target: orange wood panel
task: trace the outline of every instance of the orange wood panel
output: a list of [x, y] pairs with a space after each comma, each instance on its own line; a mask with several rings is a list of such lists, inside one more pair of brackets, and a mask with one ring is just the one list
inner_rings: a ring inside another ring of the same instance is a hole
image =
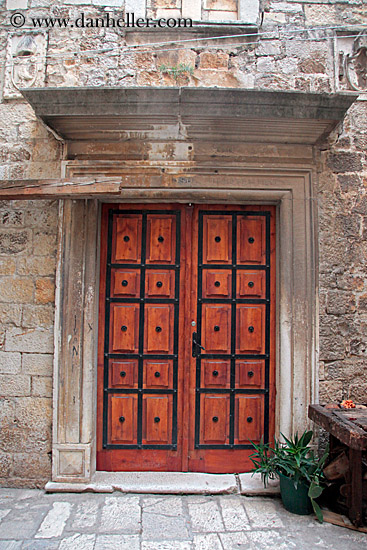
[[174, 298], [175, 284], [175, 274], [173, 270], [147, 270], [146, 275], [146, 287], [145, 296], [153, 298]]
[[118, 263], [136, 263], [140, 262], [141, 256], [141, 225], [142, 221], [141, 216], [132, 215], [126, 216], [127, 215], [116, 218], [113, 229], [113, 240], [114, 244], [112, 250], [112, 261]]
[[173, 304], [146, 304], [145, 309], [145, 328], [144, 332], [145, 338], [144, 353], [173, 353]]
[[247, 444], [251, 442], [259, 442], [261, 437], [263, 434], [263, 396], [259, 395], [253, 395], [249, 396], [239, 395], [236, 398], [235, 416], [236, 414], [236, 428], [237, 436], [235, 440], [236, 444]]
[[143, 399], [143, 444], [170, 444], [172, 439], [172, 395], [145, 395]]
[[232, 222], [231, 217], [227, 217], [220, 215], [216, 216], [204, 216], [203, 225], [204, 223], [204, 229], [203, 227], [205, 238], [203, 244], [203, 260], [204, 264], [220, 264], [231, 263], [232, 259]]
[[265, 298], [265, 291], [266, 273], [263, 271], [247, 271], [239, 271], [237, 274], [237, 297], [242, 298]]
[[112, 335], [111, 348], [111, 352], [121, 352], [138, 353], [138, 340], [139, 336], [138, 332], [139, 314], [139, 307], [135, 304], [111, 304], [111, 337]]
[[220, 304], [216, 305], [208, 304], [203, 304], [202, 325], [202, 334], [203, 332], [202, 345], [204, 346], [206, 353], [230, 353], [231, 316], [230, 306], [226, 304]]
[[211, 360], [207, 359], [202, 361], [202, 365], [203, 387], [215, 387], [228, 388], [230, 381], [230, 361]]
[[201, 425], [200, 442], [204, 444], [224, 444], [228, 443], [229, 429], [229, 396], [227, 395], [222, 396], [218, 395], [206, 394], [202, 396], [201, 405], [202, 412], [201, 417]]
[[137, 270], [122, 270], [112, 269], [111, 286], [111, 295], [114, 297], [130, 298], [139, 296], [140, 286], [140, 272]]
[[136, 443], [136, 437], [137, 401], [136, 396], [126, 395], [112, 395], [110, 398], [110, 443], [121, 444], [132, 444]]
[[236, 385], [240, 388], [262, 388], [264, 385], [264, 372], [265, 364], [264, 360], [243, 359], [236, 362]]
[[254, 216], [245, 216], [239, 218], [238, 223], [237, 252], [237, 262], [240, 264], [265, 264], [265, 253], [266, 249], [265, 244], [265, 221], [262, 217]]
[[110, 376], [109, 386], [115, 388], [136, 388], [138, 379], [138, 365], [136, 360], [111, 360], [109, 367], [109, 378]]
[[232, 289], [232, 275], [230, 271], [222, 270], [212, 271], [214, 270], [204, 270], [203, 275], [203, 298], [230, 298]]
[[261, 354], [265, 352], [265, 306], [262, 304], [238, 304], [237, 309], [237, 320], [236, 343], [236, 353], [240, 353], [244, 354], [249, 353], [256, 353]]
[[153, 361], [144, 361], [144, 386], [148, 388], [168, 388], [172, 387], [172, 361], [168, 360], [166, 361], [160, 360]]
[[171, 215], [148, 215], [147, 220], [147, 247], [146, 260], [147, 264], [172, 264], [175, 260], [175, 218]]

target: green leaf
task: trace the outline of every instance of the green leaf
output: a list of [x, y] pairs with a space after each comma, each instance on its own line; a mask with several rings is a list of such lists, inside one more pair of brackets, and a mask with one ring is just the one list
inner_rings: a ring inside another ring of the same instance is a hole
[[308, 496], [312, 499], [318, 498], [322, 494], [323, 490], [323, 488], [318, 485], [311, 484], [311, 485], [308, 492]]
[[300, 440], [300, 445], [304, 446], [306, 447], [310, 442], [312, 438], [313, 434], [312, 430], [305, 432], [302, 436]]
[[320, 523], [323, 523], [323, 514], [321, 509], [319, 505], [312, 499], [311, 500], [311, 504], [312, 502], [313, 509], [317, 518]]

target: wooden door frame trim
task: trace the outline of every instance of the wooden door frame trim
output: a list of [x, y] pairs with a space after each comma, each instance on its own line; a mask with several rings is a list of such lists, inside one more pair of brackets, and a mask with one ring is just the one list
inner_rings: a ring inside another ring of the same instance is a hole
[[[307, 413], [308, 404], [318, 400], [318, 375], [317, 362], [318, 334], [316, 213], [312, 182], [313, 176], [310, 170], [259, 171], [243, 170], [242, 174], [233, 176], [233, 189], [221, 187], [221, 176], [212, 176], [213, 185], [209, 189], [205, 184], [200, 187], [200, 174], [195, 177], [195, 189], [131, 188], [123, 189], [119, 198], [110, 197], [121, 202], [184, 202], [277, 204], [277, 298], [276, 388], [276, 436], [280, 432], [287, 434], [305, 429], [309, 424]], [[97, 336], [99, 281], [100, 204], [97, 199], [60, 200], [55, 335], [52, 481], [61, 484], [89, 483], [95, 471]]]

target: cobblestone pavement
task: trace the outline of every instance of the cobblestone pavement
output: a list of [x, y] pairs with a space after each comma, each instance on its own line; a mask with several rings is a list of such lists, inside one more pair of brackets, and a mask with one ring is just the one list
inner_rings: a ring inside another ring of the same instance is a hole
[[207, 496], [191, 496], [137, 495], [116, 493], [110, 494], [47, 494], [39, 490], [0, 489], [0, 550], [225, 550], [300, 549], [361, 550], [367, 547], [367, 535], [328, 524], [320, 524], [311, 516], [296, 516], [285, 511], [279, 499], [246, 497], [239, 495]]

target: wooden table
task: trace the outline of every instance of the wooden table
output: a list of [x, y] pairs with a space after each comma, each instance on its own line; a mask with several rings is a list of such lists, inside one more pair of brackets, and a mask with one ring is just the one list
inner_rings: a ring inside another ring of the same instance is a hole
[[309, 418], [329, 432], [331, 439], [335, 438], [349, 448], [349, 463], [350, 487], [347, 498], [348, 515], [354, 525], [359, 526], [363, 524], [363, 515], [362, 511], [363, 497], [362, 491], [363, 487], [362, 472], [362, 453], [367, 450], [367, 409], [327, 409], [323, 406], [319, 405], [310, 405], [308, 412]]

